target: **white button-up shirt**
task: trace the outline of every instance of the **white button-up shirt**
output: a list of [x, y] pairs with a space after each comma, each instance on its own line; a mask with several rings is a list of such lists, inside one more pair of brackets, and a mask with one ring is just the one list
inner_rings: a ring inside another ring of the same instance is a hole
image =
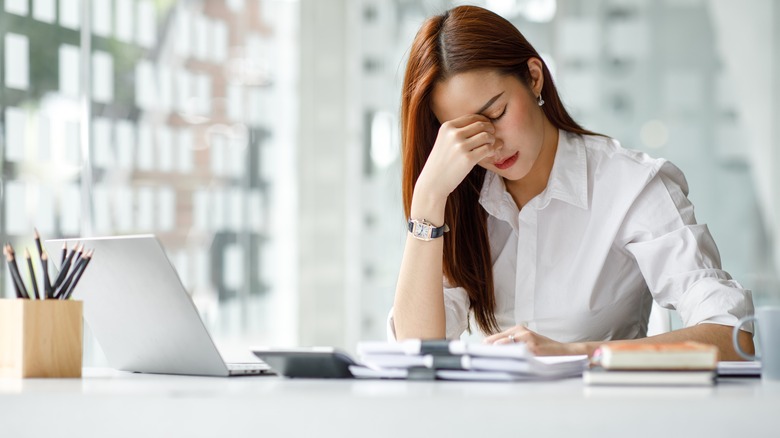
[[[668, 161], [623, 148], [615, 140], [597, 136], [582, 136], [560, 130], [556, 155], [546, 189], [519, 210], [500, 177], [488, 170], [479, 201], [488, 214], [487, 225], [492, 257], [497, 322], [502, 330], [521, 324], [542, 335], [561, 342], [645, 338], [652, 299], [667, 309], [676, 309], [686, 327], [704, 322], [735, 326], [740, 318], [753, 313], [752, 295], [722, 270], [719, 253], [706, 225], [696, 223], [685, 177], [680, 170]], [[467, 330], [470, 302], [465, 289], [458, 287], [448, 287], [445, 280], [444, 295], [447, 339], [457, 339]], [[388, 327], [389, 338], [395, 338], [391, 309]]]

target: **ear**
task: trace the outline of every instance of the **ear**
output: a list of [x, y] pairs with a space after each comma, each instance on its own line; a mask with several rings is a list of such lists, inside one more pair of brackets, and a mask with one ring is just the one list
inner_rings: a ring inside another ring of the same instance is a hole
[[527, 62], [528, 68], [529, 70], [530, 84], [529, 84], [534, 97], [538, 96], [540, 94], [544, 84], [543, 67], [542, 61], [538, 58], [532, 57]]

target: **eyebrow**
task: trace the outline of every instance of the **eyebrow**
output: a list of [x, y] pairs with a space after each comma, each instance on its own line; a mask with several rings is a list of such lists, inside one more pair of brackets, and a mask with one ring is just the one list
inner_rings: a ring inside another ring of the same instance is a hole
[[505, 93], [501, 92], [493, 97], [481, 108], [476, 112], [476, 114], [480, 114], [482, 113], [486, 110], [500, 97]]

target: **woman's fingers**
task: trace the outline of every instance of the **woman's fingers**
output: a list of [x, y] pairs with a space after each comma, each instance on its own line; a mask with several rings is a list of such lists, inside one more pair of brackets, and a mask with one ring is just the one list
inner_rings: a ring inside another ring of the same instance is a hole
[[465, 138], [469, 138], [474, 136], [480, 133], [485, 132], [492, 134], [495, 134], [495, 129], [494, 125], [487, 120], [479, 120], [456, 130]]
[[[499, 333], [490, 336], [484, 339], [484, 343], [490, 343], [501, 344], [521, 341], [523, 339], [531, 332], [525, 327], [521, 325], [518, 325]], [[513, 339], [508, 338], [513, 335]]]

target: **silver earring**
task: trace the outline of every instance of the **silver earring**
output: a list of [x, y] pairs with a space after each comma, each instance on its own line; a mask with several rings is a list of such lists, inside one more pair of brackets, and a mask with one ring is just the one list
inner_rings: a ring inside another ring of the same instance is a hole
[[537, 103], [540, 107], [544, 105], [545, 102], [540, 94], [537, 99]]

